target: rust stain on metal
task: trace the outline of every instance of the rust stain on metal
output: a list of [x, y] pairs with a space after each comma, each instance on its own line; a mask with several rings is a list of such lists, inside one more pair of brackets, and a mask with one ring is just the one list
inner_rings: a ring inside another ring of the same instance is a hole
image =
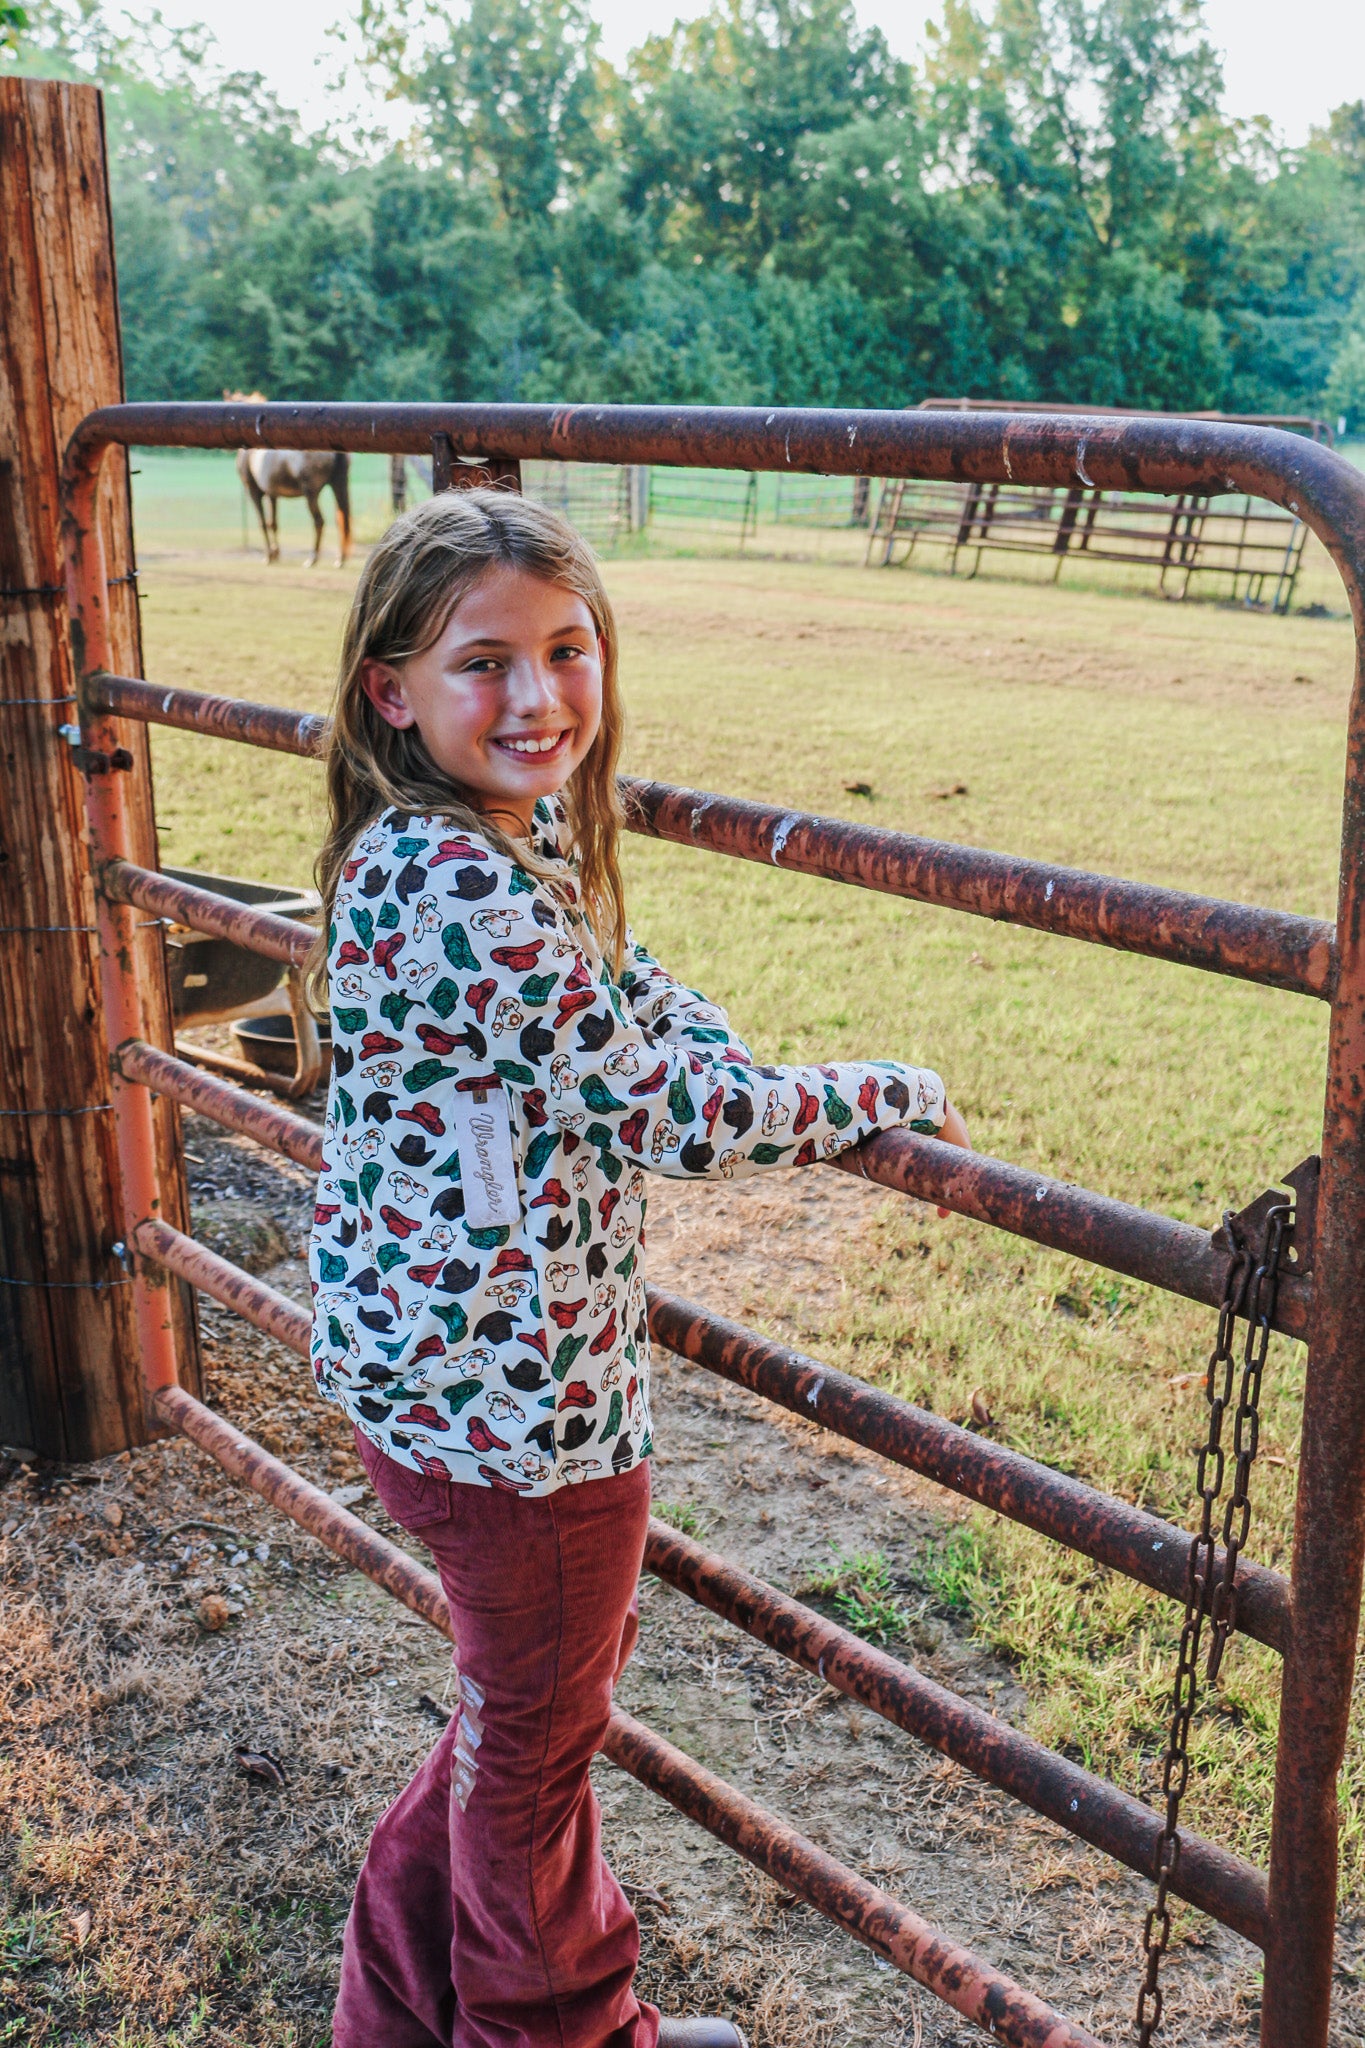
[[[1214, 1307], [1221, 1301], [1231, 1253], [1214, 1234], [1171, 1218], [900, 1128], [879, 1134], [828, 1163], [843, 1171], [1000, 1228]], [[1307, 1338], [1313, 1285], [1305, 1276], [1283, 1275], [1272, 1327], [1292, 1337]]]
[[102, 672], [88, 679], [89, 703], [117, 716], [310, 757], [322, 755], [331, 721], [318, 715], [297, 713], [265, 704], [189, 690], [157, 686], [142, 680]]
[[[648, 1292], [650, 1335], [673, 1352], [899, 1464], [1046, 1535], [1174, 1599], [1184, 1600], [1191, 1537], [1183, 1530], [819, 1362], [770, 1342], [691, 1303], [653, 1289]], [[1289, 1632], [1289, 1586], [1280, 1573], [1245, 1563], [1240, 1566], [1239, 1627], [1271, 1648], [1285, 1649]]]
[[186, 1062], [137, 1040], [118, 1046], [113, 1056], [114, 1067], [128, 1080], [135, 1081], [281, 1153], [305, 1167], [320, 1171], [322, 1163], [322, 1134], [320, 1126], [206, 1074]]
[[448, 434], [455, 455], [480, 456], [495, 448], [509, 460], [552, 459], [584, 462], [981, 481], [1066, 487], [1073, 482], [1078, 449], [1095, 487], [1169, 494], [1234, 489], [1293, 509], [1329, 547], [1357, 611], [1365, 578], [1365, 484], [1349, 464], [1324, 447], [1278, 429], [1180, 418], [660, 406], [559, 407], [515, 404], [219, 404], [198, 402], [121, 405], [92, 411], [76, 430], [63, 461], [68, 495], [99, 463], [108, 445], [304, 447], [424, 455], [434, 433]]
[[134, 1228], [131, 1241], [142, 1256], [175, 1273], [306, 1359], [310, 1356], [311, 1313], [181, 1232], [156, 1219], [146, 1219]]
[[1100, 2048], [1094, 2038], [987, 1963], [942, 1935], [907, 1907], [844, 1866], [824, 1850], [710, 1772], [637, 1721], [618, 1710], [613, 1712], [601, 1750], [606, 1756], [687, 1816], [971, 2021], [1015, 2048]]
[[154, 916], [165, 917], [292, 965], [304, 966], [317, 936], [309, 926], [265, 912], [119, 859], [105, 862], [97, 873], [100, 891], [108, 901], [134, 905]]
[[[1149, 1876], [1161, 1830], [1161, 1816], [1121, 1790], [1039, 1744], [906, 1665], [659, 1522], [651, 1520], [645, 1554], [646, 1569], [830, 1685], [1131, 1868]], [[1262, 1947], [1266, 1930], [1266, 1878], [1252, 1865], [1184, 1829], [1174, 1891]]]
[[163, 1420], [207, 1451], [239, 1483], [249, 1487], [447, 1637], [452, 1636], [448, 1607], [438, 1578], [235, 1427], [177, 1386], [160, 1391], [154, 1403]]
[[1318, 997], [1330, 997], [1335, 961], [1335, 928], [1323, 921], [1059, 867], [875, 827], [659, 783], [622, 779], [627, 825], [646, 835], [1062, 935]]

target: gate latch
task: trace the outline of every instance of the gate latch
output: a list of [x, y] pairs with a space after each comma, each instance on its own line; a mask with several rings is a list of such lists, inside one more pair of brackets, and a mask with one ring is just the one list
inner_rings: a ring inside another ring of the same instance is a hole
[[[1311, 1155], [1281, 1177], [1293, 1193], [1293, 1217], [1284, 1230], [1279, 1271], [1303, 1277], [1312, 1271], [1316, 1230], [1317, 1195], [1321, 1161], [1317, 1155]], [[1214, 1248], [1232, 1257], [1240, 1244], [1250, 1248], [1258, 1257], [1265, 1249], [1267, 1225], [1272, 1211], [1283, 1208], [1286, 1198], [1282, 1189], [1271, 1187], [1231, 1220], [1237, 1243], [1233, 1242], [1222, 1224], [1211, 1234]]]
[[81, 730], [79, 724], [69, 723], [58, 726], [58, 733], [71, 747], [73, 761], [79, 773], [88, 776], [104, 775], [113, 772], [130, 772], [134, 766], [134, 756], [127, 747], [118, 747], [108, 753], [87, 747], [81, 740]]

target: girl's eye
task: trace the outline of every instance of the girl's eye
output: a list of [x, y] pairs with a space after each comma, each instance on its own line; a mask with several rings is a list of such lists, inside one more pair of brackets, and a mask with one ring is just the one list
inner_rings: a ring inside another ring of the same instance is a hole
[[576, 645], [567, 643], [554, 650], [552, 659], [557, 660], [579, 658], [583, 655], [584, 650]]
[[475, 657], [465, 664], [464, 672], [479, 674], [495, 673], [502, 665], [493, 657]]

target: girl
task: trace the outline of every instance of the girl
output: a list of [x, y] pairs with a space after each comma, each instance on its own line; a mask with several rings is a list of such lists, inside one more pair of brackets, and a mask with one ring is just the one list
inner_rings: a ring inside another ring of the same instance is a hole
[[895, 1124], [966, 1141], [936, 1074], [891, 1063], [761, 1068], [719, 1010], [673, 980], [627, 930], [619, 869], [615, 774], [622, 727], [613, 614], [590, 550], [561, 519], [511, 493], [445, 493], [396, 521], [363, 570], [346, 633], [327, 771], [331, 823], [319, 870], [330, 930], [315, 972], [329, 981], [335, 1055], [311, 1255], [317, 1385], [352, 1418], [372, 1486], [390, 1514], [430, 1547], [448, 1595], [457, 1648], [459, 1710], [429, 1759], [375, 1828], [346, 1929], [333, 2048], [743, 2048], [739, 2031], [724, 2020], [666, 2021], [632, 1992], [639, 1929], [599, 1850], [599, 1814], [587, 1775], [636, 1634], [635, 1592], [649, 1510], [649, 1355], [642, 1256], [647, 1175], [719, 1176], [815, 1161]]

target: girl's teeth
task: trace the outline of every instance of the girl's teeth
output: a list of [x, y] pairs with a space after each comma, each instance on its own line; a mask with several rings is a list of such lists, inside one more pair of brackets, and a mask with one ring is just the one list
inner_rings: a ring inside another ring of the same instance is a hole
[[558, 734], [541, 740], [509, 740], [501, 743], [515, 751], [525, 754], [537, 754], [549, 752], [557, 745], [562, 735]]

